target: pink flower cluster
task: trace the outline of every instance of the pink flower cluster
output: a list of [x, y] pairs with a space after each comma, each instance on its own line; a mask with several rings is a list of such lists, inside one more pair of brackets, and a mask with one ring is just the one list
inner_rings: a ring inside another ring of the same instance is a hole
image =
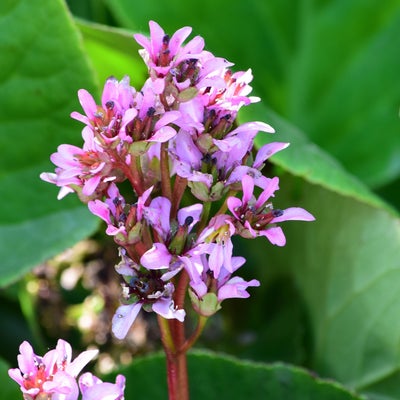
[[60, 339], [57, 344], [56, 348], [49, 351], [42, 357], [35, 354], [31, 345], [25, 341], [20, 345], [18, 359], [19, 368], [11, 369], [8, 372], [10, 377], [19, 384], [25, 400], [77, 400], [79, 395], [79, 388], [82, 395], [82, 400], [124, 400], [125, 377], [121, 375], [117, 376], [115, 384], [103, 382], [98, 378], [90, 373], [83, 373], [77, 382], [77, 377], [83, 367], [97, 355], [97, 350], [90, 350], [82, 352], [79, 356], [72, 361], [72, 349], [69, 343]]
[[[280, 179], [265, 177], [260, 171], [269, 157], [287, 147], [288, 143], [275, 142], [262, 147], [256, 152], [253, 147], [254, 138], [259, 132], [274, 133], [274, 129], [264, 122], [251, 122], [237, 125], [237, 114], [241, 107], [260, 100], [250, 96], [252, 71], [231, 72], [232, 64], [204, 50], [204, 40], [198, 36], [184, 44], [192, 29], [186, 26], [169, 37], [157, 23], [150, 21], [150, 38], [137, 34], [134, 39], [143, 47], [140, 53], [148, 68], [149, 77], [139, 91], [130, 86], [128, 76], [120, 80], [111, 77], [105, 84], [100, 105], [84, 88], [77, 93], [85, 114], [74, 112], [70, 115], [85, 125], [82, 132], [84, 143], [83, 148], [62, 144], [50, 158], [56, 166], [55, 173], [42, 173], [41, 178], [60, 187], [59, 199], [71, 192], [76, 192], [92, 213], [104, 220], [107, 225], [106, 231], [120, 247], [121, 261], [116, 270], [122, 276], [123, 300], [113, 319], [113, 332], [117, 338], [124, 338], [140, 310], [153, 311], [165, 318], [183, 321], [185, 317], [184, 305], [177, 297], [177, 283], [186, 275], [193, 308], [202, 315], [211, 315], [219, 309], [222, 301], [228, 298], [244, 298], [249, 296], [247, 288], [260, 285], [256, 279], [247, 281], [233, 274], [245, 263], [245, 258], [233, 256], [232, 236], [239, 235], [245, 238], [266, 237], [273, 245], [284, 246], [286, 237], [278, 223], [288, 220], [312, 221], [314, 217], [302, 208], [275, 209], [271, 201]], [[202, 301], [214, 297], [214, 309], [205, 309]]]

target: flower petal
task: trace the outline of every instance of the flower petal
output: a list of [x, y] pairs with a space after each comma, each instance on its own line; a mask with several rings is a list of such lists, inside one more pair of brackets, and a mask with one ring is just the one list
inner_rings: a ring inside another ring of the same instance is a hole
[[142, 307], [142, 303], [138, 302], [138, 303], [127, 305], [122, 305], [117, 309], [115, 314], [112, 320], [112, 331], [116, 338], [121, 340], [125, 338], [131, 326], [134, 322], [139, 312]]
[[180, 321], [181, 322], [183, 322], [185, 317], [185, 310], [181, 309], [176, 309], [172, 300], [170, 299], [160, 298], [157, 302], [152, 305], [152, 307], [153, 311], [165, 318], [168, 319], [176, 319]]
[[163, 243], [154, 243], [151, 249], [150, 249], [143, 254], [139, 262], [146, 268], [152, 270], [162, 269], [169, 268], [170, 262], [172, 257], [167, 248]]
[[284, 210], [282, 215], [273, 219], [270, 223], [274, 223], [291, 220], [310, 221], [314, 221], [315, 217], [307, 211], [301, 208], [297, 207], [292, 207]]

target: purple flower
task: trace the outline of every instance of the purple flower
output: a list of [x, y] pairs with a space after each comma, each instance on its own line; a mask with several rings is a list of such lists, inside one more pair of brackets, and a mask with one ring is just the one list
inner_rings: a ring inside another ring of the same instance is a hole
[[[171, 222], [170, 218], [171, 204], [170, 200], [164, 197], [156, 197], [151, 202], [149, 206], [145, 208], [144, 213], [145, 218], [151, 226], [151, 227], [155, 229], [161, 239], [166, 243], [173, 239], [171, 235]], [[188, 217], [192, 220], [188, 228], [189, 233], [193, 227], [200, 219], [203, 207], [202, 204], [197, 203], [190, 206], [179, 209], [177, 215], [177, 221], [179, 226], [185, 225]]]
[[[124, 304], [118, 307], [112, 321], [112, 330], [115, 336], [119, 339], [124, 339], [135, 320], [139, 312], [142, 308], [148, 311], [153, 311], [165, 318], [170, 319], [176, 319], [182, 322], [185, 317], [185, 310], [175, 308], [172, 296], [174, 292], [174, 285], [169, 281], [174, 274], [178, 273], [181, 269], [178, 269], [172, 273], [168, 270], [164, 273], [160, 270], [169, 267], [170, 256], [164, 245], [158, 244], [151, 249], [143, 254], [141, 261], [146, 264], [148, 269], [135, 263], [127, 257], [124, 251], [121, 251], [122, 261], [116, 268], [117, 272], [122, 275], [125, 281], [123, 285]], [[155, 252], [163, 255], [159, 260], [161, 267], [155, 261], [154, 254]]]
[[79, 385], [82, 395], [82, 400], [124, 400], [125, 378], [123, 375], [117, 375], [115, 384], [106, 382], [104, 382], [97, 377], [92, 374], [88, 372], [81, 375], [79, 379]]
[[105, 221], [107, 224], [106, 234], [113, 236], [122, 233], [125, 237], [127, 234], [125, 224], [127, 217], [125, 213], [125, 199], [121, 196], [117, 187], [115, 184], [111, 184], [107, 191], [107, 197], [104, 202], [99, 200], [88, 201], [88, 207], [91, 212]]
[[59, 338], [56, 348], [47, 352], [43, 357], [38, 356], [34, 354], [32, 346], [25, 340], [19, 347], [18, 364], [19, 368], [11, 369], [8, 372], [10, 377], [18, 383], [24, 395], [35, 398], [47, 395], [54, 399], [73, 400], [77, 400], [79, 392], [76, 377], [85, 365], [97, 355], [98, 351], [94, 350], [84, 351], [72, 362], [72, 350], [70, 344]]
[[233, 167], [240, 165], [244, 157], [252, 148], [254, 139], [258, 132], [275, 133], [274, 129], [269, 125], [262, 122], [249, 122], [241, 125], [237, 128], [230, 132], [221, 140], [214, 139], [213, 141], [219, 150], [214, 155], [218, 169], [226, 171], [231, 171]]
[[[195, 309], [201, 314], [208, 316], [212, 315], [221, 308], [220, 303], [224, 300], [230, 298], [247, 298], [251, 295], [247, 292], [248, 287], [255, 287], [260, 286], [260, 282], [254, 279], [247, 281], [238, 276], [231, 276], [237, 270], [244, 264], [245, 260], [243, 257], [232, 257], [230, 261], [232, 273], [223, 266], [217, 271], [212, 271], [210, 265], [210, 260], [206, 253], [204, 252], [196, 256], [188, 257], [182, 257], [182, 261], [190, 279], [190, 286], [195, 296], [191, 295], [192, 303]], [[208, 305], [205, 299], [213, 295], [215, 300]]]
[[253, 196], [254, 188], [254, 179], [248, 175], [244, 175], [242, 179], [243, 195], [242, 200], [235, 197], [228, 197], [227, 202], [228, 207], [236, 220], [236, 228], [238, 233], [245, 238], [253, 238], [257, 236], [265, 236], [273, 244], [283, 247], [286, 243], [286, 239], [281, 228], [272, 224], [284, 221], [291, 220], [313, 221], [315, 218], [308, 212], [301, 208], [294, 207], [283, 210], [277, 209], [273, 209], [269, 199], [274, 196], [274, 192], [278, 189], [279, 179], [276, 177], [271, 179], [265, 178], [263, 181], [263, 191], [257, 199]]
[[135, 98], [135, 106], [138, 111], [137, 116], [131, 119], [126, 129], [135, 143], [141, 141], [162, 143], [166, 142], [176, 135], [176, 131], [174, 127], [170, 126], [171, 123], [177, 120], [181, 117], [181, 113], [176, 110], [167, 111], [158, 96], [164, 91], [164, 84], [163, 80], [154, 80], [148, 79], [142, 88], [137, 94]]

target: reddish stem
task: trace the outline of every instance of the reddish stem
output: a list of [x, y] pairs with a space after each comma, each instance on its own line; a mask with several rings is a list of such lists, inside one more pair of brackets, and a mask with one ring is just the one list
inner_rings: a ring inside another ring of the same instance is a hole
[[175, 179], [174, 187], [173, 189], [172, 200], [171, 217], [172, 219], [176, 218], [176, 215], [179, 208], [180, 203], [187, 185], [187, 179], [183, 178], [178, 175], [177, 175]]
[[180, 325], [174, 326], [174, 330], [171, 330], [173, 320], [167, 320], [160, 316], [158, 316], [158, 320], [160, 328], [162, 342], [166, 356], [167, 372], [167, 377], [169, 400], [189, 400], [188, 383], [187, 375], [186, 354], [185, 352], [176, 352], [176, 342], [180, 336], [180, 331], [184, 325], [178, 321]]

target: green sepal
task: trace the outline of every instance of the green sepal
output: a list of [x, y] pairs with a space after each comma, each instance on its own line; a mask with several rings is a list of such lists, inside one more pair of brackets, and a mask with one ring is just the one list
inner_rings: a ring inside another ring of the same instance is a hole
[[189, 296], [191, 300], [194, 310], [200, 315], [205, 317], [209, 317], [213, 315], [221, 309], [221, 305], [215, 293], [207, 293], [200, 299], [193, 290], [189, 289]]

